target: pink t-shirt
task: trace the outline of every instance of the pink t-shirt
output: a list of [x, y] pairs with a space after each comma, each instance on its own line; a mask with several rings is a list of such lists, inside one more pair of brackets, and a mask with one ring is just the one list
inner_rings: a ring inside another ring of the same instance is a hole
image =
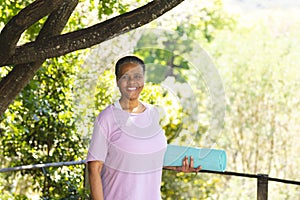
[[86, 162], [98, 160], [104, 162], [101, 173], [104, 196], [104, 200], [157, 200], [161, 199], [160, 191], [162, 171], [164, 154], [167, 146], [166, 138], [164, 132], [159, 124], [159, 114], [156, 108], [148, 104], [144, 104], [147, 109], [141, 113], [129, 113], [121, 109], [118, 104], [109, 106], [99, 114], [94, 123], [94, 129]]

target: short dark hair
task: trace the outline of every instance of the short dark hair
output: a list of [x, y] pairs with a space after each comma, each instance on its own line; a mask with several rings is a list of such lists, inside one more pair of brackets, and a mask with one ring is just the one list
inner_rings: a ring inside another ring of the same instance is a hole
[[143, 69], [143, 73], [145, 73], [145, 66], [144, 61], [136, 56], [127, 56], [120, 58], [117, 62], [115, 66], [115, 75], [117, 79], [121, 68], [123, 64], [128, 63], [135, 63], [140, 65]]

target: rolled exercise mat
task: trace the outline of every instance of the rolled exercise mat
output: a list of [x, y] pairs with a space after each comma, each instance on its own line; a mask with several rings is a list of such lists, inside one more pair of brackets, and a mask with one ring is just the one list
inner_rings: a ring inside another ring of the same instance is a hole
[[189, 160], [191, 155], [194, 159], [194, 167], [198, 167], [200, 165], [202, 166], [202, 170], [219, 171], [223, 172], [224, 171], [225, 171], [227, 159], [225, 150], [212, 149], [208, 148], [200, 148], [183, 146], [171, 145], [169, 144], [165, 153], [164, 158], [164, 166], [182, 166], [182, 161], [185, 156], [188, 156]]

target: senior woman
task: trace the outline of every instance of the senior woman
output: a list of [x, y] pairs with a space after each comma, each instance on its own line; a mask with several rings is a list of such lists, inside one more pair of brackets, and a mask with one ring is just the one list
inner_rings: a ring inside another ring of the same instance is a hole
[[182, 160], [182, 166], [163, 166], [163, 159], [167, 144], [166, 138], [164, 132], [159, 123], [159, 114], [157, 110], [154, 106], [140, 101], [139, 97], [144, 86], [145, 64], [141, 59], [135, 56], [125, 56], [116, 62], [115, 71], [117, 85], [121, 94], [121, 99], [108, 106], [98, 115], [95, 121], [93, 133], [86, 161], [88, 166], [91, 195], [94, 200], [157, 200], [161, 199], [160, 188], [163, 168], [185, 172], [195, 172], [200, 171], [201, 167], [194, 168], [193, 159], [191, 158], [189, 163], [187, 156]]

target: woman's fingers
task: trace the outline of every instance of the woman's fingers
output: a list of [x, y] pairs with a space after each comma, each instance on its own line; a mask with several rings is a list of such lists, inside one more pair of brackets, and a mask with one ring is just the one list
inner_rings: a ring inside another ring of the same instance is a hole
[[182, 162], [183, 162], [182, 165], [182, 171], [185, 172], [187, 167], [187, 157], [185, 156]]
[[189, 167], [192, 168], [194, 168], [194, 160], [192, 156], [190, 158], [190, 163]]
[[168, 169], [173, 170], [179, 172], [197, 172], [201, 170], [203, 168], [200, 166], [199, 165], [196, 169], [194, 166], [194, 160], [192, 156], [191, 155], [190, 160], [189, 162], [188, 156], [185, 156], [182, 161], [182, 166], [164, 166], [164, 169]]
[[196, 169], [196, 172], [200, 171], [202, 168], [201, 164], [200, 167], [199, 165]]
[[202, 167], [200, 166], [199, 165], [196, 169], [194, 166], [194, 159], [191, 155], [190, 160], [190, 162], [187, 156], [185, 156], [182, 162], [182, 166], [181, 171], [184, 172], [196, 172], [200, 171]]

